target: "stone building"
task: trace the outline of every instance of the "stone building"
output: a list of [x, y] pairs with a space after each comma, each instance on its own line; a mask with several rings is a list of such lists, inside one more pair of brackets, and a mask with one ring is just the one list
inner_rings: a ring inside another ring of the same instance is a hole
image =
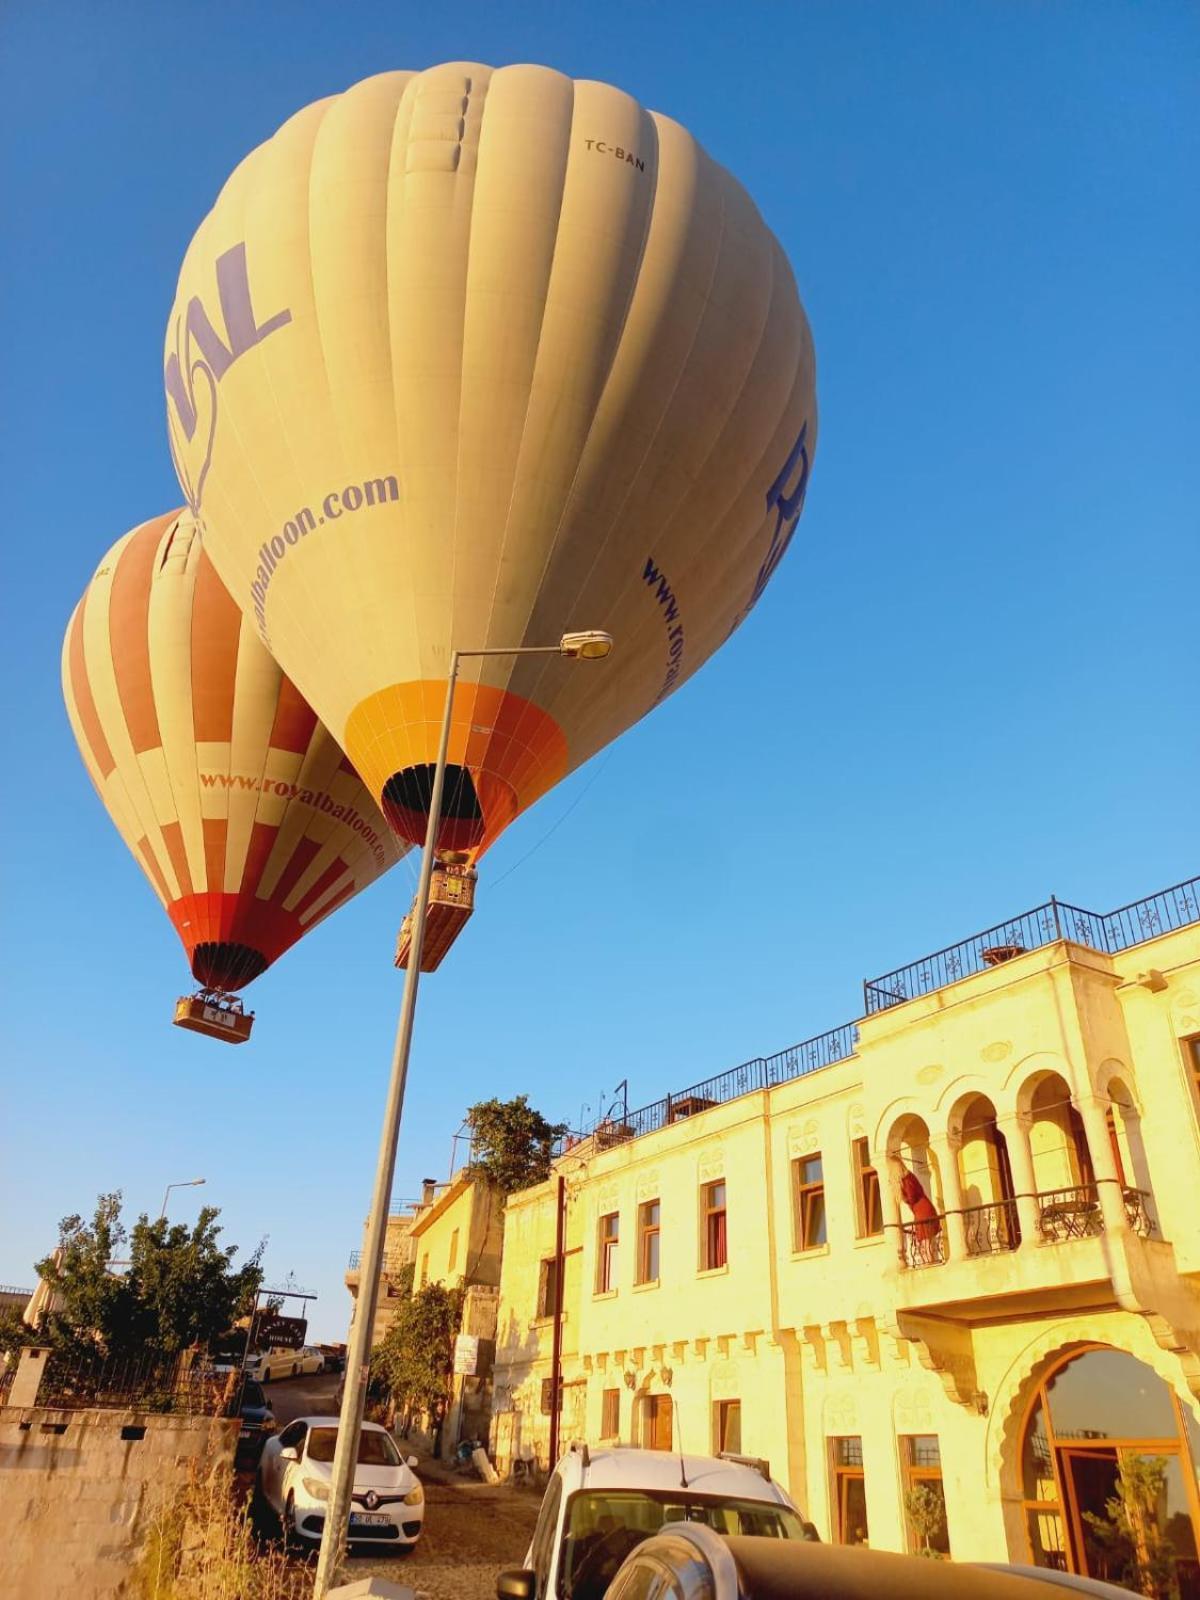
[[[391, 1324], [399, 1298], [405, 1293], [405, 1269], [413, 1265], [415, 1250], [412, 1239], [412, 1230], [419, 1217], [432, 1206], [438, 1187], [433, 1180], [425, 1180], [423, 1197], [420, 1202], [394, 1201], [388, 1218], [372, 1342], [377, 1344]], [[350, 1255], [344, 1281], [353, 1301], [356, 1315], [361, 1281], [361, 1250], [355, 1249]]]
[[[508, 1200], [498, 1326], [492, 1443], [500, 1468], [525, 1450], [547, 1461], [553, 1324], [561, 1303], [561, 1438], [764, 1455], [825, 1539], [909, 1550], [925, 1540], [963, 1560], [1023, 1561], [1116, 1577], [1083, 1513], [1103, 1515], [1122, 1461], [1138, 1455], [1160, 1462], [1159, 1525], [1173, 1549], [1181, 1595], [1200, 1594], [1200, 913], [1195, 882], [1102, 917], [1054, 902], [867, 985], [862, 1019], [600, 1126], [561, 1155], [554, 1179]], [[555, 1253], [558, 1174], [565, 1179], [565, 1244], [560, 1298]]]

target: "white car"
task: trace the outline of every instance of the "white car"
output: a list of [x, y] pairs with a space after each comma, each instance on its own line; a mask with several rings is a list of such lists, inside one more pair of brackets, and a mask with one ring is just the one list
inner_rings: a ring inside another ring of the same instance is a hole
[[325, 1370], [325, 1358], [323, 1352], [316, 1346], [308, 1345], [301, 1348], [298, 1353], [299, 1371], [301, 1375], [312, 1374], [322, 1374]]
[[[280, 1378], [297, 1375], [306, 1369], [303, 1365], [305, 1350], [298, 1347], [274, 1347], [265, 1351], [252, 1352], [246, 1359], [244, 1370], [247, 1376], [264, 1383]], [[320, 1369], [311, 1366], [306, 1370], [315, 1371]]]
[[767, 1462], [736, 1456], [704, 1457], [623, 1447], [593, 1451], [574, 1443], [557, 1465], [547, 1487], [524, 1567], [500, 1573], [496, 1589], [499, 1600], [602, 1600], [625, 1558], [644, 1540], [672, 1523], [702, 1522], [724, 1535], [759, 1535], [776, 1540], [813, 1541], [817, 1536], [783, 1488], [771, 1479]]
[[[280, 1519], [285, 1539], [295, 1536], [311, 1543], [319, 1542], [324, 1528], [339, 1421], [336, 1416], [310, 1416], [297, 1419], [265, 1443], [259, 1466], [259, 1487], [263, 1498]], [[414, 1546], [423, 1529], [424, 1492], [413, 1472], [417, 1457], [402, 1458], [389, 1433], [377, 1423], [363, 1422], [354, 1480], [348, 1536], [350, 1542], [368, 1541], [400, 1548]]]

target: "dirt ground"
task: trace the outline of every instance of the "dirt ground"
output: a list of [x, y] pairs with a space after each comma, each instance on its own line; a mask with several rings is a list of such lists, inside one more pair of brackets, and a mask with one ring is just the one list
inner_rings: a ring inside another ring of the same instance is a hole
[[[369, 1550], [349, 1556], [346, 1581], [378, 1575], [411, 1587], [422, 1600], [494, 1600], [496, 1575], [504, 1567], [522, 1565], [540, 1503], [540, 1492], [486, 1484], [423, 1458], [416, 1472], [424, 1487], [426, 1499], [424, 1533], [410, 1554], [382, 1559]], [[331, 1412], [335, 1379], [312, 1377], [272, 1383], [267, 1391], [280, 1428], [296, 1416]], [[315, 1565], [315, 1555], [295, 1556], [296, 1563]]]

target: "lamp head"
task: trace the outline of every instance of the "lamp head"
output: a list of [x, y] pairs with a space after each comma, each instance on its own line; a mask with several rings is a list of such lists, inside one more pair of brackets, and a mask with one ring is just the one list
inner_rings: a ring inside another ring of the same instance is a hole
[[599, 630], [582, 631], [565, 633], [562, 637], [559, 648], [562, 655], [571, 659], [603, 659], [609, 655], [613, 646], [612, 636], [607, 632]]

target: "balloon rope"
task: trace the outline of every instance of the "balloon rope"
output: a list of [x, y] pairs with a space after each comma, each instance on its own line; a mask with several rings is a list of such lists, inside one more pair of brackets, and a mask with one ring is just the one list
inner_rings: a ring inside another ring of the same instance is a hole
[[616, 746], [610, 745], [586, 782], [572, 801], [542, 837], [523, 855], [511, 866], [489, 885], [491, 892], [495, 889], [529, 860], [532, 855], [538, 851], [567, 819], [582, 801], [607, 765]]

